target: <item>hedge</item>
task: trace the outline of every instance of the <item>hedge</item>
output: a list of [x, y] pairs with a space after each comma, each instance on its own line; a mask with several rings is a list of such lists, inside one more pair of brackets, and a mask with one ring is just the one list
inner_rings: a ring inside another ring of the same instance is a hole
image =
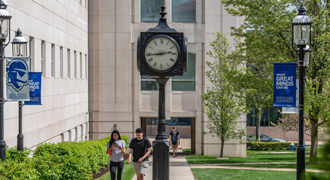
[[[7, 180], [37, 180], [41, 179], [54, 180], [66, 180], [70, 179], [81, 180], [88, 180], [92, 179], [92, 174], [98, 172], [100, 168], [105, 168], [109, 163], [109, 156], [106, 152], [106, 145], [111, 137], [107, 137], [96, 141], [69, 142], [65, 142], [54, 144], [41, 144], [33, 151], [29, 150], [25, 148], [22, 152], [16, 150], [16, 147], [10, 148], [7, 147], [6, 154], [6, 161], [2, 162], [0, 160], [0, 179]], [[127, 137], [123, 135], [122, 138], [128, 146], [129, 141]], [[32, 152], [33, 157], [29, 157]]]
[[[285, 149], [289, 150], [291, 145], [291, 143], [289, 142], [247, 142], [247, 147], [248, 149], [257, 150], [273, 150], [278, 149], [280, 150]], [[298, 145], [298, 143], [294, 143], [295, 148], [294, 148], [295, 150]]]

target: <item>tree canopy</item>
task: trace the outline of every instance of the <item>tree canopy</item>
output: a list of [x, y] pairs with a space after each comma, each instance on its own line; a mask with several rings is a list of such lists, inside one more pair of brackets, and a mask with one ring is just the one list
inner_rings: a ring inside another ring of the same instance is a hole
[[246, 103], [248, 107], [255, 106], [260, 110], [268, 106], [272, 106], [273, 100], [273, 63], [282, 62], [297, 62], [297, 55], [292, 48], [292, 28], [291, 23], [293, 19], [297, 14], [297, 10], [302, 2], [307, 9], [306, 13], [311, 18], [312, 24], [312, 38], [311, 36], [312, 47], [310, 63], [306, 70], [305, 101], [305, 116], [311, 125], [311, 150], [310, 163], [316, 162], [318, 128], [330, 119], [330, 86], [329, 82], [330, 78], [330, 58], [329, 54], [330, 44], [330, 2], [321, 0], [307, 0], [303, 1], [281, 0], [221, 0], [229, 14], [236, 16], [244, 16], [246, 21], [238, 28], [231, 27], [232, 31], [231, 35], [237, 38], [237, 50], [233, 52], [231, 57], [237, 62], [234, 64], [246, 64], [240, 70], [232, 71], [231, 83], [235, 85], [235, 90], [246, 96]]

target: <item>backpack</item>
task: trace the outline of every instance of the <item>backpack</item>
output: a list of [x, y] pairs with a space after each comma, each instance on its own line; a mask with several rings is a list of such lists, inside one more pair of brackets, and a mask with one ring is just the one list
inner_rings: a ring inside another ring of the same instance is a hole
[[173, 146], [174, 144], [175, 146], [178, 142], [177, 136], [177, 132], [175, 131], [173, 131], [173, 136], [171, 138]]

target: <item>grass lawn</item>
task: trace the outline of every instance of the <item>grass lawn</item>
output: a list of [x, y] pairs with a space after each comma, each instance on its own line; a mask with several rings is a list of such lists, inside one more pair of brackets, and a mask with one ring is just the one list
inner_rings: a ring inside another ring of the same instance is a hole
[[[122, 179], [126, 180], [130, 180], [134, 177], [135, 173], [133, 164], [131, 165], [128, 164], [127, 159], [124, 163], [124, 168], [122, 174]], [[111, 179], [110, 172], [107, 173], [102, 176], [102, 177], [96, 179], [99, 180], [107, 180]]]
[[[271, 180], [289, 180], [296, 179], [296, 172], [271, 171], [250, 170], [246, 170], [224, 169], [191, 169], [194, 175], [195, 179], [200, 180], [220, 180], [218, 179], [225, 180], [230, 180], [234, 179], [239, 180]], [[313, 179], [307, 175], [308, 177], [307, 180]]]
[[[190, 164], [204, 164], [225, 163], [255, 163], [276, 162], [296, 162], [297, 156], [297, 155], [296, 151], [283, 150], [269, 151], [261, 151], [247, 150], [247, 156], [246, 158], [234, 157], [227, 157], [230, 159], [219, 159], [218, 160], [216, 156], [202, 156], [198, 155], [192, 156], [186, 156], [187, 162]], [[306, 154], [305, 158], [305, 162], [309, 162], [309, 154]], [[309, 153], [309, 149], [306, 149], [306, 153]], [[320, 161], [320, 159], [317, 160]]]
[[[269, 168], [291, 168], [296, 169], [296, 164], [248, 164], [244, 165], [227, 165], [225, 166], [230, 166], [247, 167], [252, 167]], [[305, 165], [305, 168], [308, 169], [318, 169], [318, 165]]]

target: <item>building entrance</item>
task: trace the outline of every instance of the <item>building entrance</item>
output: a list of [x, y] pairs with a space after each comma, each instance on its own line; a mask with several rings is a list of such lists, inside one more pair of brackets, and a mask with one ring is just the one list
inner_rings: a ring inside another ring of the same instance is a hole
[[[176, 130], [179, 132], [180, 136], [180, 144], [178, 147], [178, 153], [184, 152], [188, 152], [195, 153], [195, 149], [196, 125], [196, 121], [194, 117], [193, 118], [189, 117], [172, 117], [171, 119], [167, 120], [166, 121], [166, 133], [168, 137], [173, 127], [176, 127]], [[157, 128], [158, 118], [146, 117], [141, 117], [141, 126], [144, 132], [144, 136], [146, 137], [152, 142], [157, 134]], [[172, 152], [171, 148], [169, 152]]]

